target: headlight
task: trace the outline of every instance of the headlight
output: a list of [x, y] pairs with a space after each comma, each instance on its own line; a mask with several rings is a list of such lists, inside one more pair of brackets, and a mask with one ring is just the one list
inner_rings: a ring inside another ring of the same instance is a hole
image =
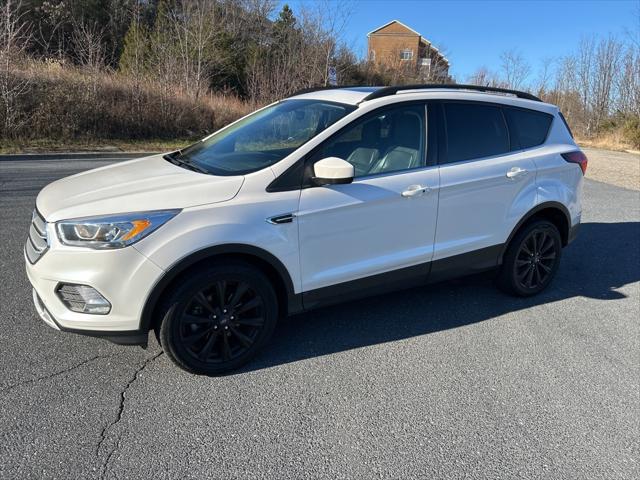
[[98, 249], [106, 249], [121, 248], [132, 244], [147, 236], [176, 215], [181, 210], [165, 210], [159, 211], [144, 212], [66, 220], [55, 223], [59, 241], [65, 245], [86, 247]]

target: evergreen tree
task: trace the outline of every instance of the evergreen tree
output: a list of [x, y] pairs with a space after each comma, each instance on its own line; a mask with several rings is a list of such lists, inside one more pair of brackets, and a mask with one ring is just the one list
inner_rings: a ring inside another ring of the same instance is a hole
[[130, 73], [134, 75], [139, 75], [148, 68], [149, 54], [149, 31], [136, 15], [132, 20], [131, 24], [124, 38], [124, 44], [123, 51], [119, 60], [119, 69], [124, 72]]
[[277, 48], [285, 48], [290, 45], [290, 44], [297, 32], [297, 21], [291, 8], [286, 4], [285, 4], [279, 14], [273, 25], [273, 34], [274, 46]]

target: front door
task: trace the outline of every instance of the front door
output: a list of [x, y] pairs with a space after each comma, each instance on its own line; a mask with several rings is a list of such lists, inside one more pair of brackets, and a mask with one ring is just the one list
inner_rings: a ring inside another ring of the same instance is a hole
[[[298, 214], [302, 287], [304, 292], [318, 292], [330, 290], [330, 295], [342, 296], [341, 288], [347, 296], [353, 288], [362, 289], [392, 280], [398, 280], [398, 276], [414, 275], [426, 278], [433, 251], [436, 223], [439, 183], [437, 166], [427, 166], [427, 150], [425, 104], [397, 104], [369, 114], [337, 134], [312, 155], [311, 163], [330, 156], [344, 158], [355, 166], [356, 176], [351, 184], [304, 188], [301, 193]], [[309, 300], [314, 296], [305, 295], [305, 306], [310, 307]]]

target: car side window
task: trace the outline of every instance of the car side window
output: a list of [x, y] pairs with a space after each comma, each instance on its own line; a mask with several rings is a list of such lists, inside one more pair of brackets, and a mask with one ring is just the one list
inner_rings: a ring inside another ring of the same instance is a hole
[[541, 112], [516, 108], [505, 108], [505, 112], [507, 119], [514, 149], [522, 149], [531, 148], [542, 144], [546, 139], [553, 118], [551, 115]]
[[450, 163], [502, 154], [510, 152], [510, 143], [509, 134], [501, 108], [495, 106], [476, 103], [456, 103], [443, 103], [446, 128], [446, 146], [447, 150], [446, 163]]
[[358, 120], [330, 139], [316, 151], [311, 159], [312, 163], [327, 157], [337, 157], [345, 160], [353, 165], [356, 177], [395, 172], [425, 166], [426, 152], [426, 135], [425, 106], [421, 104], [403, 105], [402, 104], [371, 113]]

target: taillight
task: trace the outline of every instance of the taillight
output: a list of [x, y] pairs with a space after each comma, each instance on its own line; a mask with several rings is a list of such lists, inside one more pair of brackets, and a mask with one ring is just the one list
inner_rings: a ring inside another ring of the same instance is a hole
[[566, 153], [561, 154], [565, 161], [572, 163], [575, 163], [579, 165], [582, 171], [583, 175], [586, 173], [588, 162], [586, 155], [582, 151], [578, 150], [579, 151], [574, 151]]

